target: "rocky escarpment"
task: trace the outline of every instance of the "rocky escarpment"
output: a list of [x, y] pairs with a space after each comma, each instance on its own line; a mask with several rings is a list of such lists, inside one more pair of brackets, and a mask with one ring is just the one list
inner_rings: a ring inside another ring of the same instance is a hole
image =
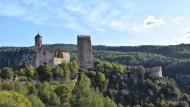
[[34, 65], [35, 64], [36, 54], [35, 50], [30, 49], [26, 48], [28, 49], [24, 48], [24, 49], [19, 48], [17, 49], [11, 49], [8, 51], [1, 51], [0, 54], [0, 68], [9, 66], [14, 67], [18, 67], [24, 65], [30, 64]]

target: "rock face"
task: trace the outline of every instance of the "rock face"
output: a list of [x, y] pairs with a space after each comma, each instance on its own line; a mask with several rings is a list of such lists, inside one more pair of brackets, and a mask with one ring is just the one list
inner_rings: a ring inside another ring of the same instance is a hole
[[77, 39], [77, 55], [78, 63], [81, 68], [92, 67], [93, 67], [93, 62], [92, 49], [90, 36], [80, 35], [79, 35]]
[[20, 51], [10, 52], [1, 52], [0, 55], [0, 60], [1, 60], [0, 64], [0, 68], [9, 66], [14, 67], [18, 67], [24, 65], [28, 65], [30, 64], [35, 65], [36, 61], [35, 63], [36, 60], [35, 60], [37, 56], [36, 57], [36, 52], [34, 51], [28, 52], [27, 50], [25, 51], [21, 50], [23, 51], [18, 50]]
[[163, 77], [162, 72], [162, 68], [159, 66], [151, 68], [148, 69], [149, 75], [151, 78], [159, 78]]

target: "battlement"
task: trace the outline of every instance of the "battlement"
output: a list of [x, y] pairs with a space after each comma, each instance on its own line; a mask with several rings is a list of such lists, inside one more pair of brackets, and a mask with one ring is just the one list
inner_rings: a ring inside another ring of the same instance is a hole
[[90, 35], [78, 35], [79, 38], [90, 38]]
[[78, 35], [77, 38], [78, 42], [79, 40], [82, 41], [90, 41], [91, 44], [91, 40], [89, 35]]

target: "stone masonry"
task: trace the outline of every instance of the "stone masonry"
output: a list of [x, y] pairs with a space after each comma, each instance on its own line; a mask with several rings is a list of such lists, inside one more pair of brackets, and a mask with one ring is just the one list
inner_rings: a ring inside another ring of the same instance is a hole
[[159, 78], [163, 77], [162, 72], [162, 67], [158, 66], [157, 67], [153, 67], [148, 69], [149, 75], [151, 78]]
[[81, 68], [92, 67], [93, 67], [93, 62], [92, 49], [90, 36], [82, 35], [78, 35], [77, 40], [77, 57], [78, 63]]
[[42, 35], [41, 37], [38, 33], [35, 38], [35, 46], [37, 50], [36, 57], [37, 55], [36, 60], [35, 66], [36, 68], [38, 67], [42, 64], [47, 64], [51, 66], [52, 68], [56, 67], [54, 66], [62, 63], [69, 63], [70, 61], [70, 54], [60, 49], [51, 49], [46, 45], [42, 45]]

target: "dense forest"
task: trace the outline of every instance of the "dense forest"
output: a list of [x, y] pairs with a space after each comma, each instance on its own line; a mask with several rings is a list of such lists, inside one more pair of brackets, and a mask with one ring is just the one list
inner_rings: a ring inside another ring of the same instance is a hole
[[[49, 45], [50, 48], [60, 48], [70, 52], [72, 56], [72, 61], [68, 64], [65, 63], [58, 65], [52, 70], [48, 65], [42, 65], [36, 69], [31, 66], [22, 66], [18, 67], [10, 66], [15, 62], [11, 62], [11, 58], [13, 59], [21, 54], [36, 52], [33, 47], [22, 47], [24, 48], [16, 47], [4, 47], [0, 48], [0, 68], [1, 66], [0, 75], [1, 80], [0, 83], [0, 106], [5, 107], [189, 107], [190, 105], [190, 62], [190, 44], [184, 44], [168, 46], [133, 46], [135, 47], [127, 46], [118, 47], [106, 46], [93, 46], [94, 68], [79, 69], [76, 59], [76, 45], [60, 44], [56, 44], [54, 45]], [[161, 66], [163, 69], [164, 78], [151, 78], [146, 71], [148, 67]]]

